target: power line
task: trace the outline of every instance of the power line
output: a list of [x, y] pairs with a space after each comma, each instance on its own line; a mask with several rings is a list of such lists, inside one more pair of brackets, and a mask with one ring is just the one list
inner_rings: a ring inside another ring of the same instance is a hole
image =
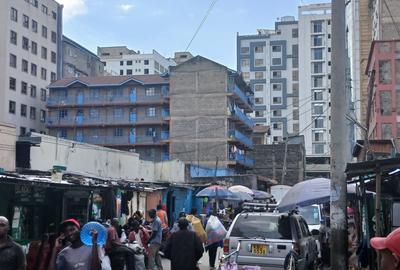
[[195, 32], [193, 36], [187, 46], [185, 50], [186, 51], [188, 51], [189, 48], [194, 39], [200, 30], [202, 26], [206, 20], [210, 13], [212, 9], [218, 0], [213, 0], [210, 5], [210, 6], [207, 11], [198, 27]]

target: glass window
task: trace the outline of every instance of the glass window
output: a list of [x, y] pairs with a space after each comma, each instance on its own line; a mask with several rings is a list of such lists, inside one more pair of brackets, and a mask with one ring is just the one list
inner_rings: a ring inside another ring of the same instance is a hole
[[115, 128], [114, 131], [114, 135], [115, 137], [119, 137], [123, 136], [123, 129], [121, 128]]
[[313, 154], [324, 154], [324, 149], [325, 147], [324, 146], [326, 145], [322, 144], [313, 144]]
[[256, 97], [255, 100], [255, 104], [263, 104], [263, 98], [261, 97]]
[[293, 126], [293, 133], [296, 133], [296, 135], [299, 131], [299, 124], [298, 123], [294, 123]]
[[27, 73], [28, 71], [28, 61], [23, 59], [22, 62], [22, 71]]
[[132, 75], [132, 69], [127, 69], [126, 75], [127, 74], [128, 75]]
[[41, 49], [41, 56], [43, 59], [47, 59], [47, 48], [46, 48], [42, 46]]
[[36, 33], [37, 33], [38, 29], [38, 25], [36, 21], [34, 20], [32, 20], [32, 31]]
[[20, 109], [20, 115], [24, 117], [28, 116], [27, 115], [27, 105], [23, 104], [21, 104]]
[[263, 53], [264, 49], [264, 46], [255, 46], [254, 48], [254, 52], [257, 53]]
[[41, 122], [45, 122], [46, 120], [46, 111], [44, 110], [40, 110], [40, 120]]
[[10, 43], [16, 45], [17, 45], [17, 33], [11, 30], [10, 33]]
[[292, 38], [298, 38], [298, 32], [299, 32], [297, 28], [293, 28], [295, 29], [292, 29]]
[[272, 74], [272, 78], [281, 78], [281, 71], [273, 71]]
[[56, 80], [56, 73], [52, 72], [50, 73], [51, 77], [49, 78], [51, 78], [51, 82], [52, 82]]
[[248, 59], [242, 59], [241, 62], [241, 66], [244, 67], [251, 65], [250, 64], [250, 60]]
[[16, 113], [16, 102], [14, 101], [9, 101], [9, 113], [14, 114]]
[[21, 93], [26, 95], [27, 94], [27, 90], [28, 84], [26, 82], [22, 81], [21, 82]]
[[99, 113], [98, 109], [91, 108], [90, 110], [89, 108], [89, 117], [92, 118], [97, 118], [99, 117]]
[[54, 11], [52, 11], [52, 18], [55, 19], [57, 18], [57, 13]]
[[30, 107], [30, 119], [35, 120], [36, 118], [36, 108], [34, 107]]
[[383, 60], [379, 61], [379, 82], [382, 84], [391, 84], [391, 79], [392, 75], [391, 68], [391, 61], [389, 60]]
[[312, 29], [313, 33], [318, 33], [322, 32], [323, 28], [322, 30], [323, 25], [323, 21], [313, 21], [312, 24]]
[[242, 74], [244, 80], [245, 78], [245, 80], [250, 78], [250, 73], [248, 72], [243, 72]]
[[18, 12], [15, 8], [11, 7], [10, 14], [10, 19], [13, 21], [17, 22], [18, 20]]
[[41, 68], [41, 79], [46, 80], [47, 80], [47, 70], [45, 68]]
[[146, 113], [148, 117], [155, 117], [156, 115], [156, 108], [154, 107], [149, 107], [151, 108], [147, 108]]
[[56, 53], [52, 51], [51, 54], [51, 61], [52, 63], [56, 63]]
[[282, 142], [283, 140], [282, 136], [273, 136], [273, 142]]
[[64, 109], [60, 110], [59, 111], [59, 118], [64, 118], [68, 117], [68, 110]]
[[145, 68], [147, 69], [144, 69], [144, 74], [149, 74], [149, 69]]
[[151, 88], [146, 88], [145, 93], [146, 96], [155, 96], [155, 88], [153, 87], [149, 87]]
[[52, 31], [51, 32], [51, 41], [54, 43], [58, 42], [57, 41], [57, 36], [56, 32]]
[[36, 76], [37, 76], [37, 65], [33, 63], [31, 63], [31, 75]]
[[22, 37], [22, 48], [25, 50], [29, 50], [29, 39], [25, 37]]
[[31, 52], [36, 55], [37, 53], [37, 43], [33, 41], [31, 41]]
[[123, 75], [123, 70], [120, 70], [120, 75]]
[[324, 141], [324, 132], [322, 131], [314, 131], [313, 134], [313, 138], [315, 142], [319, 142]]
[[255, 78], [258, 79], [264, 79], [264, 72], [255, 72]]
[[319, 62], [314, 62], [316, 63], [312, 63], [312, 71], [314, 74], [318, 74], [323, 72], [323, 63]]
[[264, 110], [255, 110], [255, 117], [264, 117]]
[[258, 66], [264, 66], [265, 64], [264, 63], [264, 59], [255, 59], [255, 64], [256, 68]]
[[292, 58], [292, 67], [294, 68], [298, 68], [298, 64], [299, 66], [298, 62], [298, 58], [297, 57], [293, 57], [295, 58]]
[[282, 63], [282, 62], [281, 58], [272, 58], [272, 65], [277, 66], [277, 65], [281, 65]]
[[319, 115], [323, 113], [323, 104], [314, 104], [313, 107], [313, 114]]
[[144, 60], [144, 65], [149, 65], [149, 60]]
[[146, 136], [156, 137], [156, 128], [152, 127], [148, 128], [147, 128], [146, 132]]
[[115, 108], [114, 111], [114, 117], [117, 118], [123, 118], [124, 114], [124, 112], [123, 108]]
[[272, 89], [275, 91], [281, 91], [282, 89], [282, 84], [280, 83], [276, 83], [272, 84]]
[[254, 91], [259, 92], [264, 90], [264, 85], [262, 84], [255, 84], [254, 87]]
[[323, 46], [323, 35], [315, 35], [313, 36], [312, 37], [312, 46]]
[[41, 91], [41, 96], [40, 97], [41, 101], [46, 101], [47, 99], [47, 90], [42, 88]]
[[44, 5], [42, 5], [41, 9], [43, 13], [48, 14], [48, 7]]
[[390, 123], [383, 123], [381, 129], [382, 135], [382, 139], [391, 139], [393, 138], [392, 131], [392, 124]]
[[29, 23], [30, 21], [28, 16], [24, 14], [23, 17], [23, 27], [30, 29], [29, 28]]
[[313, 59], [314, 60], [323, 60], [323, 48], [314, 48], [316, 49], [312, 49]]
[[42, 27], [42, 37], [47, 38], [47, 27], [43, 26]]
[[30, 96], [34, 98], [35, 98], [37, 93], [36, 94], [37, 90], [37, 89], [35, 85], [31, 85], [30, 88]]
[[281, 104], [282, 102], [282, 98], [280, 97], [273, 97], [273, 104]]
[[295, 81], [299, 81], [299, 71], [297, 70], [293, 70], [292, 73], [292, 80]]
[[391, 51], [391, 44], [387, 42], [381, 42], [383, 43], [379, 43], [379, 52], [382, 53], [390, 53]]
[[293, 109], [293, 120], [299, 120], [299, 109]]
[[17, 67], [17, 56], [13, 54], [10, 54], [9, 57], [9, 66], [15, 68]]
[[314, 128], [324, 128], [324, 119], [320, 118], [315, 118], [313, 124], [314, 122]]
[[280, 122], [275, 122], [277, 123], [273, 123], [273, 129], [276, 130], [282, 130], [282, 128], [283, 124]]
[[240, 49], [240, 53], [243, 54], [248, 54], [250, 50], [249, 51], [249, 47], [241, 47]]
[[380, 102], [380, 109], [381, 115], [385, 116], [389, 116], [392, 114], [391, 93], [390, 91], [381, 91], [379, 92]]
[[281, 52], [282, 48], [280, 45], [273, 45], [272, 48], [272, 52]]
[[9, 80], [9, 89], [12, 90], [16, 90], [16, 79], [12, 77], [10, 77]]
[[322, 100], [323, 100], [323, 92], [321, 91], [314, 91], [313, 96], [313, 100], [317, 101]]
[[323, 87], [323, 76], [312, 76], [312, 82], [313, 82], [312, 86], [315, 88], [319, 88]]
[[128, 60], [127, 63], [127, 65], [132, 65], [132, 60]]
[[282, 111], [280, 110], [273, 110], [273, 115], [274, 117], [278, 117], [282, 116]]

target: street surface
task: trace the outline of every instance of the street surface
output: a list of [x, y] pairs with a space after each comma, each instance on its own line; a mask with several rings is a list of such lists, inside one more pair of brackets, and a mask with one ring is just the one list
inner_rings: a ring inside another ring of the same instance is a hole
[[[199, 265], [200, 269], [201, 270], [210, 270], [209, 263], [208, 253], [204, 252], [203, 256], [200, 261], [202, 263]], [[165, 270], [170, 270], [170, 262], [169, 260], [164, 258], [162, 261], [164, 269]], [[222, 249], [219, 249], [217, 252], [217, 257], [215, 266], [217, 269], [218, 265], [218, 261], [219, 259], [222, 254]]]

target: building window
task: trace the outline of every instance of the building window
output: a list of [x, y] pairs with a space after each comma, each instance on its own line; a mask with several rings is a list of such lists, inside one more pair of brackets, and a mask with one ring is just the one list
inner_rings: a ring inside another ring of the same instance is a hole
[[42, 27], [42, 37], [47, 38], [47, 27], [43, 26]]
[[313, 138], [315, 142], [319, 142], [324, 141], [324, 132], [322, 131], [314, 131], [313, 134]]
[[120, 66], [123, 66], [124, 65], [124, 61], [120, 61]]
[[299, 109], [293, 109], [293, 120], [299, 120]]
[[52, 63], [56, 63], [56, 53], [52, 51], [51, 54], [51, 61]]
[[123, 129], [121, 128], [115, 128], [114, 131], [114, 135], [115, 137], [119, 137], [123, 136]]
[[120, 75], [123, 75], [123, 70], [120, 70]]
[[282, 111], [280, 110], [273, 110], [273, 115], [274, 117], [278, 117], [282, 116]]
[[30, 107], [30, 119], [35, 120], [36, 118], [36, 108], [34, 107]]
[[245, 80], [250, 78], [250, 73], [248, 72], [242, 72], [243, 79], [245, 79]]
[[241, 47], [240, 49], [240, 53], [243, 54], [249, 54], [249, 50], [250, 51], [249, 47]]
[[127, 63], [127, 65], [131, 66], [132, 64], [132, 60], [128, 60]]
[[149, 74], [149, 69], [145, 68], [144, 70], [144, 74]]
[[92, 118], [97, 118], [99, 117], [99, 113], [98, 109], [91, 108], [90, 110], [89, 108], [89, 117]]
[[54, 11], [52, 11], [52, 17], [53, 19], [57, 19], [57, 13]]
[[154, 96], [155, 94], [155, 88], [153, 87], [149, 88], [146, 88], [145, 91], [145, 95], [148, 96]]
[[379, 62], [379, 80], [380, 84], [391, 84], [392, 78], [391, 80], [392, 75], [391, 66], [391, 61], [389, 60], [382, 60], [380, 61]]
[[282, 64], [282, 62], [281, 58], [272, 58], [272, 65], [274, 66], [278, 66]]
[[127, 75], [132, 75], [132, 69], [127, 69]]
[[316, 63], [312, 63], [312, 71], [314, 74], [318, 74], [323, 73], [323, 63], [319, 62], [314, 62]]
[[42, 5], [41, 8], [42, 12], [46, 14], [48, 14], [48, 7], [44, 5]]
[[318, 101], [323, 100], [323, 92], [321, 91], [315, 91], [313, 94], [313, 100]]
[[282, 126], [283, 126], [282, 122], [277, 122], [273, 123], [273, 129], [276, 130], [282, 130]]
[[281, 78], [281, 71], [273, 71], [272, 74], [272, 78]]
[[22, 71], [28, 73], [28, 61], [23, 59], [22, 60]]
[[272, 85], [272, 89], [275, 91], [282, 91], [282, 84], [280, 83], [275, 83], [273, 84]]
[[313, 59], [311, 60], [322, 60], [323, 58], [323, 48], [314, 48], [316, 49], [312, 49], [312, 53]]
[[37, 33], [38, 29], [38, 25], [36, 21], [34, 20], [32, 20], [32, 31], [35, 33]]
[[387, 42], [382, 42], [381, 44], [380, 42], [378, 49], [379, 47], [379, 52], [382, 53], [390, 53], [391, 51], [391, 44]]
[[393, 138], [392, 131], [392, 124], [390, 123], [382, 123], [381, 130], [382, 135], [382, 139], [388, 139], [388, 140]]
[[273, 142], [282, 142], [283, 140], [282, 136], [273, 136]]
[[29, 28], [29, 21], [30, 23], [29, 17], [24, 14], [23, 17], [23, 27], [30, 29]]
[[25, 37], [22, 37], [22, 48], [25, 50], [29, 50], [29, 39]]
[[263, 98], [261, 97], [256, 97], [255, 100], [255, 104], [259, 104], [257, 105], [262, 104], [265, 102], [263, 102]]
[[9, 88], [10, 90], [14, 90], [15, 92], [16, 88], [16, 79], [12, 77], [9, 77]]
[[313, 33], [321, 33], [322, 31], [323, 21], [313, 21], [312, 24], [312, 29]]
[[298, 61], [299, 61], [297, 57], [293, 57], [295, 58], [292, 58], [292, 67], [294, 68], [298, 68]]
[[59, 118], [64, 118], [68, 117], [68, 110], [64, 109], [58, 111], [59, 113]]
[[323, 86], [323, 76], [313, 76], [312, 79], [312, 87], [317, 88], [322, 88]]
[[27, 95], [27, 90], [28, 84], [26, 82], [22, 81], [21, 82], [21, 93]]
[[17, 59], [16, 55], [12, 54], [10, 54], [9, 57], [9, 66], [15, 68], [17, 67]]
[[155, 117], [156, 115], [156, 108], [154, 107], [149, 107], [151, 108], [147, 108], [146, 113], [147, 116], [150, 117]]
[[299, 95], [299, 83], [293, 83], [292, 86], [292, 95], [298, 97]]
[[281, 52], [282, 48], [282, 46], [274, 45], [272, 47], [272, 52]]
[[67, 138], [68, 132], [67, 134], [67, 130], [66, 128], [63, 128], [59, 129], [58, 133], [58, 137], [61, 138]]
[[293, 107], [294, 107], [298, 108], [299, 106], [299, 97], [293, 97], [292, 100], [293, 100], [292, 103]]
[[24, 117], [28, 116], [27, 115], [27, 105], [23, 104], [21, 104], [20, 111], [20, 115]]
[[58, 42], [57, 41], [57, 36], [56, 32], [52, 31], [51, 32], [51, 41], [54, 43]]
[[258, 79], [264, 79], [264, 72], [255, 72], [255, 78]]
[[9, 101], [9, 113], [14, 114], [16, 113], [16, 102], [14, 101]]
[[36, 76], [37, 76], [37, 65], [33, 63], [31, 63], [31, 75]]
[[47, 80], [47, 70], [45, 68], [41, 68], [41, 79], [46, 80]]
[[146, 136], [152, 137], [156, 137], [156, 128], [152, 127], [148, 128], [147, 128], [146, 132]]
[[266, 65], [264, 63], [264, 59], [255, 59], [255, 66], [257, 67]]
[[18, 20], [18, 12], [15, 8], [11, 7], [10, 14], [10, 19], [13, 21], [17, 22]]
[[52, 72], [51, 72], [50, 76], [51, 75], [50, 81], [51, 79], [51, 83], [52, 82], [56, 81], [56, 73]]
[[47, 48], [46, 48], [42, 46], [41, 49], [41, 56], [43, 59], [47, 59]]
[[114, 118], [123, 118], [124, 114], [124, 109], [122, 108], [115, 108], [114, 111]]
[[313, 144], [313, 154], [324, 154], [324, 144]]
[[324, 119], [320, 118], [315, 118], [313, 122], [314, 126], [312, 127], [317, 128], [324, 128]]
[[11, 30], [10, 33], [10, 43], [16, 45], [17, 45], [17, 33]]
[[244, 67], [251, 65], [250, 64], [250, 60], [248, 59], [242, 59], [241, 62], [241, 66]]
[[282, 104], [282, 98], [280, 97], [273, 97], [273, 104]]
[[390, 116], [392, 113], [392, 108], [391, 99], [392, 99], [390, 91], [381, 91], [379, 92], [380, 102], [380, 114], [384, 116]]
[[297, 134], [298, 132], [299, 134], [299, 123], [294, 123], [293, 126], [293, 133]]
[[259, 92], [263, 91], [264, 89], [264, 85], [262, 84], [255, 84], [254, 87], [254, 91]]
[[255, 117], [264, 117], [264, 110], [255, 110]]
[[323, 104], [314, 104], [312, 108], [312, 114], [316, 115], [320, 115], [323, 114]]
[[254, 48], [254, 52], [257, 53], [263, 53], [264, 51], [264, 46], [255, 46]]
[[312, 46], [323, 46], [323, 35], [315, 35], [313, 36], [312, 37]]
[[26, 127], [22, 127], [21, 125], [20, 130], [20, 136], [22, 136], [26, 134]]
[[40, 110], [40, 121], [44, 123], [46, 120], [46, 111], [44, 110]]
[[144, 65], [149, 65], [149, 60], [144, 60]]
[[41, 91], [40, 100], [45, 102], [47, 99], [47, 90], [42, 88]]
[[30, 87], [30, 95], [31, 97], [36, 98], [37, 90], [36, 86], [32, 85]]
[[33, 41], [31, 41], [31, 52], [36, 55], [37, 55], [37, 43]]
[[293, 28], [295, 29], [292, 29], [292, 38], [298, 38], [298, 32], [299, 32], [297, 28]]

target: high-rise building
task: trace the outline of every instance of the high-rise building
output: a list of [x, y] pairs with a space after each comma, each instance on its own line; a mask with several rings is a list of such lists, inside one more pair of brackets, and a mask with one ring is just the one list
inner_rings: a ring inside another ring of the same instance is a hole
[[169, 85], [168, 78], [157, 75], [139, 75], [135, 76], [113, 76], [68, 78], [56, 81], [49, 86], [50, 96], [47, 106], [49, 111], [47, 122], [50, 135], [72, 140], [105, 146], [116, 149], [137, 152], [142, 159], [157, 161], [169, 159]]
[[0, 34], [3, 38], [0, 43], [0, 81], [1, 85], [0, 90], [0, 122], [11, 123], [17, 127], [17, 134], [22, 135], [29, 131], [33, 131], [45, 133], [47, 87], [51, 82], [56, 80], [59, 73], [57, 64], [60, 60], [62, 28], [62, 6], [53, 0], [38, 0], [20, 1], [0, 1]]
[[78, 77], [83, 76], [100, 76], [104, 75], [104, 64], [100, 60], [98, 56], [69, 38], [63, 35], [62, 40], [63, 53], [62, 56], [62, 78]]
[[171, 113], [170, 136], [170, 154], [173, 159], [178, 159], [195, 166], [210, 168], [212, 175], [218, 174], [217, 169], [231, 170], [236, 173], [240, 173], [252, 168], [254, 162], [250, 154], [253, 144], [251, 139], [253, 122], [246, 114], [253, 112], [253, 91], [238, 73], [220, 64], [200, 56], [197, 56], [177, 66], [171, 68], [170, 75], [170, 90], [171, 100], [170, 107]]
[[312, 4], [299, 7], [299, 50], [301, 53], [299, 59], [299, 65], [301, 68], [299, 72], [300, 81], [299, 86], [299, 100], [308, 100], [311, 102], [305, 102], [299, 106], [300, 119], [299, 124], [300, 134], [304, 135], [306, 152], [306, 177], [330, 177], [330, 113], [331, 69], [331, 3], [325, 3], [323, 4]]
[[237, 70], [242, 73], [244, 80], [249, 83], [254, 92], [255, 102], [253, 118], [254, 122], [258, 125], [270, 126], [270, 135], [268, 138], [268, 143], [280, 142], [290, 135], [296, 135], [299, 131], [299, 93], [298, 30], [298, 23], [293, 16], [287, 16], [281, 18], [275, 25], [275, 30], [259, 29], [257, 35], [237, 35]]
[[163, 74], [168, 72], [170, 66], [177, 65], [173, 59], [166, 58], [154, 50], [150, 53], [140, 53], [140, 51], [136, 51], [129, 49], [125, 46], [116, 46], [114, 47], [98, 47], [97, 54], [104, 64], [105, 70], [109, 75], [134, 75]]

